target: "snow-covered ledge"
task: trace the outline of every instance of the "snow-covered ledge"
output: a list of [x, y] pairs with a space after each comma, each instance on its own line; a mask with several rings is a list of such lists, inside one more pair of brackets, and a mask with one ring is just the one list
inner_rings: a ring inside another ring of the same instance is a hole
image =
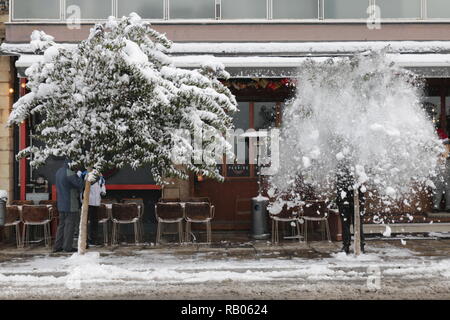
[[[388, 225], [391, 233], [417, 233], [440, 232], [450, 232], [450, 223], [398, 223], [394, 224], [364, 224], [364, 234], [383, 234], [385, 231]], [[351, 231], [353, 234], [353, 229], [351, 226]]]
[[[208, 54], [202, 55], [190, 55], [172, 56], [173, 62], [176, 67], [185, 68], [199, 68], [206, 61], [213, 61], [222, 62], [232, 77], [287, 77], [294, 76], [299, 65], [307, 59], [312, 59], [319, 62], [329, 58], [336, 59], [343, 59], [343, 57], [327, 56], [292, 57], [270, 56], [217, 56]], [[431, 78], [450, 77], [450, 53], [446, 54], [429, 54], [388, 54], [389, 58], [400, 66], [411, 70], [422, 76]], [[24, 77], [26, 68], [43, 59], [43, 55], [22, 54], [16, 63], [16, 67], [18, 70], [19, 76]]]

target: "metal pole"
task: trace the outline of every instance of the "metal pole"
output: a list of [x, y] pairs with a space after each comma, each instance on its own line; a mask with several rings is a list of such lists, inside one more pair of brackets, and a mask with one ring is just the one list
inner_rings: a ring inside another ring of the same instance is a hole
[[354, 250], [355, 256], [359, 256], [361, 253], [361, 236], [360, 232], [361, 228], [360, 229], [361, 224], [360, 217], [359, 194], [359, 188], [355, 187], [354, 190]]

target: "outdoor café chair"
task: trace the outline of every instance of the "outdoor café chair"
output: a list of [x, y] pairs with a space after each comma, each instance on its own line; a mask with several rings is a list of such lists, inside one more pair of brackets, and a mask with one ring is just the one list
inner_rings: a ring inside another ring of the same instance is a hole
[[4, 227], [15, 227], [16, 235], [16, 242], [17, 248], [20, 248], [21, 246], [20, 225], [21, 221], [20, 215], [20, 211], [18, 207], [18, 206], [13, 205], [15, 206], [6, 206], [6, 214]]
[[111, 219], [110, 212], [107, 208], [105, 204], [101, 204], [99, 207], [98, 212], [98, 223], [103, 225], [103, 232], [104, 244], [106, 247], [109, 243], [108, 230], [108, 226], [109, 222]]
[[34, 205], [34, 202], [31, 200], [12, 200], [10, 204], [13, 205], [21, 205], [19, 206], [26, 205]]
[[183, 235], [183, 230], [182, 225], [184, 218], [184, 210], [180, 202], [158, 202], [155, 206], [155, 215], [158, 223], [157, 228], [156, 243], [160, 244], [162, 233], [163, 235], [162, 228], [162, 224], [174, 224], [174, 223], [178, 224], [178, 233], [180, 245], [182, 243]]
[[127, 224], [133, 224], [134, 228], [135, 244], [138, 244], [141, 238], [139, 227], [140, 205], [133, 203], [126, 204], [122, 203], [112, 203], [112, 220], [113, 224], [112, 233], [112, 238], [113, 244], [118, 244], [120, 225]]
[[207, 243], [211, 243], [212, 239], [211, 230], [211, 221], [214, 217], [215, 207], [208, 202], [186, 202], [184, 210], [185, 210], [186, 229], [186, 241], [190, 243], [191, 227], [191, 223], [206, 223], [207, 239]]
[[210, 203], [210, 199], [207, 197], [189, 197], [185, 199], [183, 199], [183, 202], [203, 202]]
[[143, 234], [143, 224], [144, 206], [144, 200], [141, 198], [124, 198], [120, 201], [123, 203], [135, 203], [139, 205], [140, 206], [139, 217], [139, 231], [142, 236]]
[[181, 199], [179, 198], [160, 198], [158, 201], [158, 203], [170, 203], [181, 202]]
[[101, 198], [101, 203], [104, 204], [109, 204], [118, 203], [118, 201], [116, 199], [112, 198], [103, 198], [102, 200]]
[[54, 235], [56, 235], [57, 228], [59, 221], [59, 212], [57, 208], [57, 201], [55, 200], [40, 200], [39, 203], [39, 205], [51, 205], [52, 207], [52, 216], [51, 229], [55, 230], [54, 231]]
[[328, 220], [329, 214], [329, 210], [325, 201], [321, 200], [305, 200], [305, 203], [302, 218], [304, 222], [303, 226], [305, 243], [307, 242], [308, 236], [308, 221], [317, 222], [321, 223], [322, 241], [325, 237], [325, 230], [327, 237], [328, 241], [331, 242], [331, 238], [329, 224]]
[[296, 238], [297, 236], [300, 242], [302, 236], [300, 226], [299, 217], [302, 212], [302, 207], [296, 206], [292, 208], [287, 208], [285, 204], [281, 212], [277, 214], [269, 214], [272, 221], [272, 243], [279, 243], [279, 222], [286, 223], [294, 223], [297, 233]]
[[51, 244], [51, 238], [50, 225], [52, 217], [52, 205], [23, 205], [22, 210], [22, 220], [23, 224], [22, 237], [22, 246], [29, 245], [29, 230], [31, 226], [43, 226], [45, 246], [50, 248]]

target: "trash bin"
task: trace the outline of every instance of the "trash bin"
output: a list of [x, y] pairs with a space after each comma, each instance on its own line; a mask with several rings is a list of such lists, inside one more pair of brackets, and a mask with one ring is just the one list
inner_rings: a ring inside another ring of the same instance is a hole
[[5, 222], [6, 212], [7, 192], [3, 190], [0, 190], [0, 226], [4, 226]]
[[252, 238], [260, 240], [269, 238], [270, 234], [268, 232], [267, 222], [268, 218], [267, 213], [267, 206], [269, 202], [269, 199], [260, 195], [257, 197], [252, 198]]

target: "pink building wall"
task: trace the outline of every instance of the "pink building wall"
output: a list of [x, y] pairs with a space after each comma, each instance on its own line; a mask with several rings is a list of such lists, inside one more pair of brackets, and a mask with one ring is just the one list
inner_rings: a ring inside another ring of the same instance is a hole
[[[294, 41], [298, 42], [305, 41], [333, 41], [396, 40], [450, 40], [450, 23], [390, 23], [382, 24], [380, 30], [370, 30], [365, 23], [321, 23], [317, 24], [271, 23], [197, 23], [154, 23], [153, 26], [156, 30], [167, 34], [168, 38], [175, 42], [261, 42]], [[71, 30], [64, 24], [6, 23], [6, 42], [13, 43], [26, 43], [30, 41], [30, 35], [33, 30], [42, 30], [55, 37], [57, 42], [79, 42], [87, 37], [92, 24], [83, 24], [79, 30]]]

